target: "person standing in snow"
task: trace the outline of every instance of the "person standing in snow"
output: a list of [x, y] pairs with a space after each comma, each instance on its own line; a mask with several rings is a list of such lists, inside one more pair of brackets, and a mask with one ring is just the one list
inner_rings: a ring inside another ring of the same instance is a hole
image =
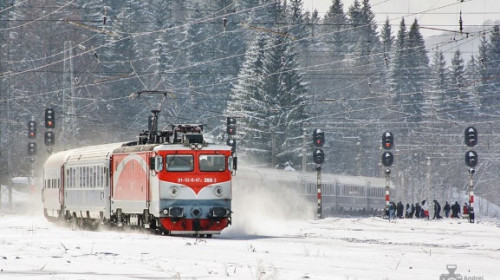
[[396, 209], [397, 208], [395, 203], [394, 202], [390, 202], [389, 211], [389, 220], [391, 219], [395, 219], [395, 215]]
[[469, 213], [469, 206], [467, 202], [464, 202], [463, 209], [463, 210], [462, 214], [464, 215], [468, 215]]
[[434, 204], [434, 214], [433, 219], [442, 219], [442, 216], [440, 216], [441, 207], [439, 203], [438, 204], [437, 200], [433, 200]]
[[409, 217], [411, 220], [413, 217], [415, 212], [415, 208], [414, 204], [411, 204], [411, 209]]
[[416, 218], [420, 218], [421, 216], [421, 207], [419, 203], [417, 201], [415, 208], [415, 216]]
[[423, 200], [422, 203], [423, 217], [421, 218], [425, 218], [429, 219], [429, 206], [426, 200]]
[[452, 212], [452, 216], [450, 217], [455, 218], [459, 218], [460, 208], [460, 206], [457, 200], [451, 207]]
[[397, 217], [399, 218], [403, 218], [404, 208], [404, 206], [401, 201], [399, 203], [398, 201], [396, 212], [397, 210]]
[[409, 202], [408, 204], [407, 202], [406, 207], [405, 214], [405, 218], [409, 218], [410, 216], [411, 211], [410, 206]]
[[445, 205], [443, 209], [445, 214], [446, 219], [447, 218], [449, 218], [449, 216], [451, 208], [448, 202], [446, 200]]

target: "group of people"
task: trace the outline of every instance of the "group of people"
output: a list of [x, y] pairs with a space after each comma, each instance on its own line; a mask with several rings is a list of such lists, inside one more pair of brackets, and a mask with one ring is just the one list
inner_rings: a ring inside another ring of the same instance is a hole
[[[430, 206], [428, 201], [424, 200], [420, 203], [411, 204], [407, 203], [405, 207], [401, 201], [397, 203], [390, 202], [387, 215], [386, 216], [390, 219], [401, 218], [425, 218], [430, 219]], [[434, 210], [432, 219], [442, 219], [441, 210], [443, 210], [446, 218], [460, 218], [460, 215], [469, 215], [470, 210], [469, 205], [466, 201], [463, 205], [462, 212], [460, 205], [457, 201], [451, 204], [446, 201], [443, 209], [437, 200], [433, 200], [433, 210]]]

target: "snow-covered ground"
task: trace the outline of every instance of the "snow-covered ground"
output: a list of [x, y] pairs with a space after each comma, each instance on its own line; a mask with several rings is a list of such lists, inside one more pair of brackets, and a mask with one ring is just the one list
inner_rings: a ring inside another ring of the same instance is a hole
[[467, 279], [500, 279], [500, 221], [479, 216], [475, 224], [456, 219], [428, 220], [403, 220], [389, 221], [378, 218], [336, 218], [314, 219], [315, 206], [305, 201], [297, 194], [270, 190], [241, 173], [235, 183], [233, 205], [233, 225], [223, 231], [221, 235], [208, 239], [185, 237], [159, 236], [137, 231], [93, 231], [77, 229], [48, 222], [43, 218], [38, 193], [14, 193], [14, 205], [22, 214], [4, 210], [0, 213], [0, 279], [40, 279], [49, 280], [106, 279], [338, 279], [344, 280], [365, 279], [454, 279], [440, 276], [449, 274], [448, 265], [457, 265], [456, 273]]
[[206, 279], [414, 279], [437, 279], [448, 272], [447, 265], [455, 264], [458, 268], [456, 273], [468, 277], [484, 277], [476, 279], [499, 279], [500, 241], [500, 229], [495, 223], [482, 221], [474, 225], [456, 220], [427, 221], [423, 220], [401, 220], [390, 222], [377, 218], [329, 218], [321, 220], [283, 221], [262, 221], [261, 226], [255, 232], [243, 233], [235, 225], [219, 236], [209, 239], [182, 237], [159, 236], [137, 232], [99, 231], [88, 231], [58, 226], [45, 221], [40, 215], [32, 216], [2, 215], [0, 219], [0, 279]]

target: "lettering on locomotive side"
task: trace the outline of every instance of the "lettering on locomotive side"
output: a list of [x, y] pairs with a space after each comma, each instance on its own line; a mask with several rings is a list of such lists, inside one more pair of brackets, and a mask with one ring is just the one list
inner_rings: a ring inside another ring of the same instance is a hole
[[177, 183], [202, 183], [200, 182], [209, 183], [217, 183], [217, 178], [204, 178], [186, 177], [182, 177], [177, 179]]

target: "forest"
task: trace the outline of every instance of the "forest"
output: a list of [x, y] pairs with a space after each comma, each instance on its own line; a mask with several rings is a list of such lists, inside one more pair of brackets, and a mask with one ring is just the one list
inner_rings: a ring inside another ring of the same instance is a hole
[[[314, 171], [312, 129], [319, 128], [325, 132], [325, 160], [321, 171], [330, 173], [382, 177], [384, 169], [381, 162], [383, 132], [388, 131], [394, 133], [395, 145], [391, 178], [399, 200], [445, 199], [465, 196], [469, 173], [463, 157], [470, 148], [464, 145], [464, 128], [474, 126], [479, 132], [478, 145], [474, 148], [479, 158], [475, 178], [476, 194], [498, 203], [499, 156], [500, 104], [500, 30], [498, 26], [483, 26], [478, 32], [460, 33], [454, 41], [427, 46], [418, 20], [408, 21], [403, 17], [376, 23], [370, 0], [355, 0], [351, 6], [344, 6], [343, 0], [333, 0], [325, 15], [304, 9], [302, 0], [152, 0], [148, 1], [88, 0], [9, 0], [0, 2], [0, 162], [2, 183], [16, 176], [30, 176], [33, 164], [37, 175], [48, 153], [43, 140], [44, 108], [54, 108], [56, 119], [54, 151], [93, 144], [134, 140], [141, 131], [148, 129], [148, 117], [157, 106], [161, 96], [138, 97], [135, 93], [146, 90], [164, 92], [167, 100], [161, 105], [160, 124], [203, 123], [212, 142], [226, 143], [226, 116], [237, 117], [237, 153], [242, 165]], [[27, 153], [27, 122], [33, 118], [37, 123], [37, 155], [31, 158]], [[459, 46], [473, 40], [480, 42], [472, 55], [463, 55]], [[451, 49], [453, 53], [451, 60], [444, 57]]]

